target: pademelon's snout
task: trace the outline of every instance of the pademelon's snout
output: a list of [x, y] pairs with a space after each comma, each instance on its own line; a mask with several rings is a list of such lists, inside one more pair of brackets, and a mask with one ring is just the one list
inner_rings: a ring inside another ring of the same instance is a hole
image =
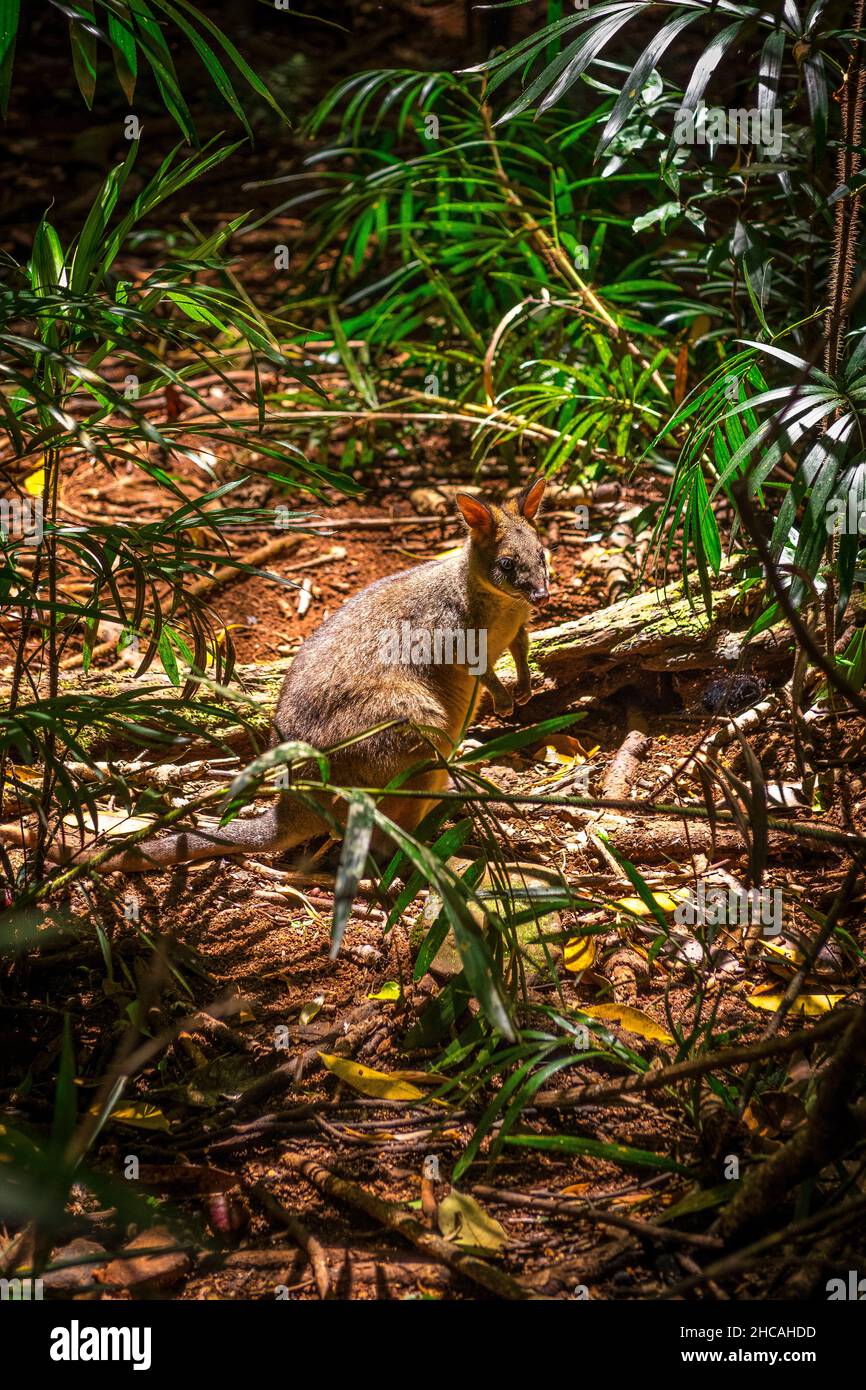
[[548, 588], [545, 586], [544, 588], [534, 589], [528, 595], [529, 600], [534, 606], [541, 607], [548, 603], [550, 596]]

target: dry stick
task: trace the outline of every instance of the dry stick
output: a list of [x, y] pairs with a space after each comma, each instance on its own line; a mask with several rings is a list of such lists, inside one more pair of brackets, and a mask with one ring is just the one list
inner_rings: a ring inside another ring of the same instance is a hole
[[704, 752], [724, 747], [742, 735], [754, 732], [781, 704], [778, 694], [773, 693], [758, 703], [751, 706], [735, 716], [727, 719], [702, 741]]
[[[830, 907], [823, 927], [804, 955], [802, 964], [789, 983], [785, 993], [764, 1034], [765, 1039], [776, 1037], [784, 1020], [797, 998], [820, 951], [832, 935], [843, 907], [850, 897], [856, 881], [862, 870], [862, 862], [855, 858]], [[756, 1064], [752, 1064], [746, 1076], [737, 1112], [742, 1115], [751, 1097], [757, 1078]]]
[[784, 1146], [776, 1151], [759, 1167], [749, 1172], [731, 1202], [716, 1222], [716, 1229], [726, 1239], [761, 1221], [790, 1189], [820, 1169], [840, 1153], [853, 1134], [854, 1127], [848, 1106], [849, 1098], [856, 1093], [866, 1053], [866, 1006], [860, 1006], [854, 1013], [831, 1059], [822, 1072], [814, 1101], [805, 1123]]
[[[683, 819], [710, 820], [706, 807], [660, 803], [647, 800], [612, 799], [525, 794], [521, 795], [483, 791], [476, 793], [461, 791], [437, 791], [436, 801], [497, 803], [515, 805], [563, 806], [573, 810], [597, 811], [612, 810]], [[767, 826], [770, 831], [791, 835], [797, 838], [812, 839], [851, 850], [866, 850], [866, 837], [822, 827], [768, 817]], [[381, 796], [386, 789], [379, 787], [342, 787], [328, 783], [324, 790], [346, 794], [351, 791], [359, 791], [374, 797]], [[429, 792], [403, 787], [399, 792], [402, 799], [429, 799]], [[714, 815], [719, 824], [736, 825], [731, 811], [720, 809]], [[299, 782], [293, 784], [298, 791], [322, 793], [322, 784]]]
[[831, 685], [861, 714], [866, 714], [866, 698], [845, 679], [816, 643], [792, 602], [788, 590], [783, 584], [768, 545], [744, 480], [734, 485], [732, 490], [746, 529], [757, 551], [776, 599], [801, 647], [805, 649], [812, 663], [821, 670]]
[[535, 1297], [531, 1292], [505, 1272], [423, 1227], [417, 1219], [399, 1206], [376, 1196], [356, 1184], [336, 1176], [317, 1162], [289, 1149], [282, 1154], [282, 1162], [327, 1197], [333, 1198], [361, 1211], [426, 1254], [431, 1255], [473, 1282], [499, 1297], [509, 1300], [527, 1300]]
[[[215, 588], [245, 575], [247, 571], [237, 568], [238, 564], [258, 568], [286, 550], [296, 548], [302, 541], [312, 538], [309, 532], [290, 532], [269, 542], [244, 556], [239, 557], [237, 564], [221, 566], [214, 573], [197, 581], [184, 591], [188, 595], [199, 597]], [[115, 654], [117, 644], [114, 639], [96, 645], [91, 652], [91, 660]], [[62, 660], [59, 664], [61, 670], [76, 669], [83, 664], [83, 653], [79, 653]]]
[[851, 1224], [850, 1218], [866, 1215], [866, 1196], [859, 1196], [834, 1211], [825, 1209], [793, 1225], [789, 1225], [712, 1264], [695, 1276], [684, 1281], [668, 1290], [665, 1295], [666, 1299], [678, 1299], [701, 1284], [747, 1269], [770, 1250], [793, 1243], [834, 1223], [838, 1226], [842, 1222], [842, 1229]]
[[613, 759], [605, 775], [602, 788], [602, 798], [607, 799], [621, 799], [626, 797], [636, 779], [641, 763], [646, 756], [650, 745], [650, 738], [639, 730], [632, 730], [627, 735]]
[[320, 1298], [324, 1300], [330, 1298], [330, 1277], [325, 1252], [320, 1242], [309, 1233], [299, 1218], [280, 1203], [260, 1181], [249, 1185], [249, 1190], [268, 1214], [285, 1226], [290, 1236], [307, 1255], [311, 1266]]
[[472, 1191], [484, 1198], [499, 1201], [508, 1206], [544, 1211], [578, 1220], [625, 1229], [640, 1237], [665, 1243], [695, 1246], [711, 1249], [722, 1248], [722, 1241], [715, 1237], [679, 1231], [621, 1215], [606, 1212], [589, 1204], [585, 1205], [578, 1202], [563, 1202], [553, 1199], [506, 1191], [486, 1186], [477, 1186]]
[[650, 1091], [720, 1068], [746, 1064], [765, 1057], [784, 1055], [812, 1045], [838, 1032], [849, 1023], [853, 1015], [851, 1010], [839, 1010], [822, 1019], [812, 1030], [800, 1030], [783, 1038], [764, 1039], [756, 1043], [722, 1049], [707, 1055], [610, 1082], [594, 1083], [558, 1091], [541, 1092], [534, 1098], [533, 1105], [535, 1109], [554, 1109], [628, 1099], [633, 1093]]
[[[573, 809], [596, 810], [612, 809], [628, 812], [688, 819], [709, 820], [709, 814], [704, 807], [670, 805], [638, 800], [607, 800], [595, 798], [574, 798], [539, 795], [518, 795], [441, 791], [436, 794], [439, 801], [499, 803], [517, 805], [563, 806]], [[87, 859], [80, 859], [56, 877], [49, 879], [19, 899], [21, 905], [28, 905], [69, 884], [82, 875], [92, 870], [161, 829], [167, 828], [182, 817], [224, 799], [224, 790], [205, 794], [184, 806], [162, 815], [156, 824], [142, 828]], [[866, 849], [866, 838], [818, 826], [802, 825], [791, 821], [767, 818], [768, 830], [802, 839], [810, 839], [851, 850]], [[16, 836], [17, 826], [3, 825], [0, 829], [14, 843], [27, 843], [26, 839]], [[400, 792], [403, 798], [424, 798], [429, 794], [404, 787]], [[296, 790], [322, 792], [322, 784], [297, 783]], [[731, 812], [717, 811], [717, 822], [728, 824], [732, 821]], [[373, 796], [381, 796], [383, 788], [354, 788]], [[325, 789], [338, 792], [348, 789], [330, 786]]]

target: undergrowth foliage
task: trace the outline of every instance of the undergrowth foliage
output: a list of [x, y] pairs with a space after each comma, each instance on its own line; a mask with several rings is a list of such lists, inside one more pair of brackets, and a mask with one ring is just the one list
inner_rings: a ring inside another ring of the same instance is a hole
[[[708, 608], [727, 550], [743, 559], [751, 588], [766, 580], [752, 635], [803, 614], [819, 635], [827, 688], [860, 690], [866, 671], [863, 631], [849, 622], [863, 577], [866, 375], [859, 242], [863, 97], [862, 0], [852, 19], [830, 4], [785, 2], [778, 14], [738, 3], [613, 3], [566, 15], [551, 2], [546, 24], [470, 72], [364, 71], [339, 82], [305, 118], [305, 166], [254, 186], [273, 190], [271, 214], [304, 218], [304, 255], [277, 316], [258, 310], [240, 283], [237, 250], [269, 220], [238, 216], [205, 238], [165, 205], [237, 152], [237, 143], [202, 146], [165, 37], [191, 47], [224, 104], [249, 134], [248, 109], [233, 83], [282, 112], [228, 35], [188, 0], [50, 0], [58, 22], [68, 24], [75, 84], [89, 108], [103, 54], [128, 101], [145, 67], [182, 138], [150, 178], [133, 181], [140, 141], [103, 178], [77, 235], [62, 239], [51, 213], [37, 223], [26, 260], [4, 255], [0, 307], [0, 422], [6, 510], [0, 520], [0, 621], [12, 674], [0, 723], [0, 802], [30, 832], [17, 862], [4, 850], [0, 947], [7, 986], [50, 940], [38, 906], [74, 887], [85, 895], [109, 981], [121, 967], [86, 881], [107, 853], [98, 818], [106, 792], [129, 812], [155, 809], [162, 825], [207, 808], [226, 821], [280, 778], [303, 800], [326, 787], [349, 806], [332, 923], [332, 954], [339, 952], [360, 879], [374, 877], [388, 932], [425, 893], [413, 973], [420, 981], [450, 932], [463, 964], [403, 1039], [436, 1066], [440, 1098], [473, 1114], [474, 1132], [452, 1175], [457, 1182], [483, 1149], [493, 1162], [508, 1142], [590, 1154], [630, 1166], [680, 1172], [680, 1159], [565, 1133], [546, 1138], [519, 1132], [520, 1118], [558, 1074], [589, 1060], [645, 1084], [651, 1063], [596, 1014], [567, 1005], [553, 950], [615, 930], [639, 937], [648, 960], [674, 948], [669, 910], [631, 862], [605, 846], [634, 893], [614, 902], [555, 877], [545, 890], [514, 877], [497, 808], [521, 801], [497, 790], [484, 766], [572, 726], [572, 714], [456, 751], [447, 761], [453, 789], [411, 836], [383, 816], [380, 789], [331, 786], [327, 750], [282, 743], [260, 755], [223, 791], [169, 812], [127, 772], [106, 771], [95, 751], [117, 740], [164, 748], [201, 735], [201, 716], [256, 727], [251, 702], [236, 692], [232, 638], [194, 584], [233, 559], [232, 531], [275, 521], [274, 509], [244, 505], [231, 495], [253, 474], [312, 499], [351, 493], [383, 442], [421, 439], [430, 422], [469, 428], [477, 462], [496, 451], [518, 479], [529, 453], [544, 474], [585, 483], [644, 470], [667, 489], [658, 513], [639, 517], [663, 572], [674, 554], [686, 591]], [[95, 1104], [78, 1114], [76, 1044], [68, 1018], [57, 1063], [51, 1136], [5, 1127], [3, 1217], [35, 1217], [42, 1234], [27, 1258], [43, 1261], [75, 1182], [142, 1222], [142, 1208], [87, 1159], [130, 1082], [122, 1063], [144, 1036], [146, 1007], [168, 980], [184, 1003], [193, 993], [165, 946], [137, 926], [152, 969], [117, 1025], [128, 1028], [114, 1069], [100, 1068]], [[692, 1065], [733, 1040], [718, 1026], [713, 935], [698, 924], [688, 968], [694, 997], [685, 1024], [665, 1001], [670, 1065]], [[83, 519], [64, 504], [64, 469], [140, 469], [164, 503], [158, 521]], [[746, 745], [747, 781], [735, 782], [708, 759], [701, 768], [708, 820], [735, 822], [747, 839], [756, 884], [766, 861], [769, 801], [762, 773]], [[74, 636], [88, 676], [107, 623], [154, 681], [130, 688], [64, 683], [61, 666]], [[201, 387], [252, 363], [255, 383], [242, 410], [220, 411]], [[95, 860], [56, 870], [46, 858], [71, 816]], [[754, 1084], [728, 1063], [713, 1095], [731, 1117], [743, 1112]], [[0, 51], [0, 107], [11, 99], [18, 13], [11, 5]], [[699, 136], [715, 85], [735, 138]], [[160, 247], [143, 277], [127, 278], [119, 267], [147, 235]], [[332, 427], [363, 418], [369, 430], [350, 433], [339, 468], [326, 462]], [[688, 83], [668, 60], [685, 34], [701, 35]], [[181, 460], [201, 471], [208, 486], [191, 502], [173, 469]], [[549, 988], [541, 1004], [526, 989], [540, 946]], [[375, 829], [391, 838], [394, 857], [382, 866], [369, 853]], [[557, 912], [584, 924], [554, 933], [544, 923]], [[701, 1105], [700, 1080], [682, 1105], [693, 1120]], [[180, 422], [173, 405], [180, 393], [199, 409]], [[830, 937], [840, 909], [812, 916]], [[216, 460], [236, 465], [237, 477], [221, 482]], [[756, 525], [770, 563], [756, 565]]]

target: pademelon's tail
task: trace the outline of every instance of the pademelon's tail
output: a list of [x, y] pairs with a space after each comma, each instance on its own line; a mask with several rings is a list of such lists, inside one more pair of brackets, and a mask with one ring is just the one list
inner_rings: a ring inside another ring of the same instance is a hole
[[[328, 825], [316, 812], [296, 799], [286, 797], [254, 817], [235, 820], [213, 831], [183, 831], [147, 839], [105, 860], [99, 867], [104, 871], [141, 872], [158, 871], [166, 867], [228, 855], [282, 853], [328, 831]], [[64, 846], [54, 845], [49, 852], [50, 859], [68, 865], [81, 862], [93, 857], [94, 851], [64, 852]]]

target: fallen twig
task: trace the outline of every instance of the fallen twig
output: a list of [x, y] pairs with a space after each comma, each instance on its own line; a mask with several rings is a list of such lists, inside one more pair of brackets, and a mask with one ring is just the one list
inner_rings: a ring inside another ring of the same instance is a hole
[[722, 1248], [722, 1241], [717, 1237], [679, 1231], [615, 1213], [607, 1212], [591, 1205], [577, 1201], [567, 1202], [515, 1192], [507, 1192], [493, 1187], [478, 1186], [473, 1189], [474, 1193], [487, 1199], [499, 1201], [509, 1206], [543, 1211], [577, 1220], [584, 1220], [596, 1224], [623, 1228], [642, 1238], [654, 1240], [661, 1243], [686, 1245], [712, 1249]]
[[847, 1015], [847, 1028], [833, 1056], [822, 1072], [815, 1098], [806, 1121], [790, 1140], [744, 1178], [734, 1197], [717, 1222], [717, 1230], [726, 1239], [760, 1223], [791, 1188], [838, 1156], [854, 1135], [855, 1128], [849, 1112], [849, 1100], [856, 1092], [866, 1050], [866, 1005]]
[[249, 1185], [248, 1189], [268, 1214], [285, 1226], [291, 1237], [306, 1254], [310, 1263], [320, 1297], [324, 1300], [330, 1297], [330, 1279], [327, 1261], [324, 1250], [320, 1242], [310, 1234], [299, 1218], [280, 1203], [260, 1181]]
[[656, 1068], [612, 1082], [593, 1083], [558, 1091], [540, 1092], [532, 1102], [536, 1109], [552, 1109], [626, 1100], [635, 1093], [643, 1093], [724, 1067], [747, 1064], [764, 1057], [784, 1055], [807, 1047], [834, 1035], [848, 1025], [852, 1017], [852, 1010], [840, 1010], [819, 1021], [811, 1030], [800, 1030], [783, 1038], [763, 1039], [757, 1043], [728, 1048], [666, 1067]]
[[283, 1163], [327, 1197], [334, 1198], [364, 1213], [413, 1245], [423, 1253], [433, 1256], [473, 1282], [499, 1297], [510, 1300], [529, 1300], [535, 1296], [520, 1283], [488, 1262], [423, 1227], [416, 1217], [397, 1204], [382, 1199], [356, 1184], [333, 1174], [316, 1161], [290, 1150], [282, 1154]]

